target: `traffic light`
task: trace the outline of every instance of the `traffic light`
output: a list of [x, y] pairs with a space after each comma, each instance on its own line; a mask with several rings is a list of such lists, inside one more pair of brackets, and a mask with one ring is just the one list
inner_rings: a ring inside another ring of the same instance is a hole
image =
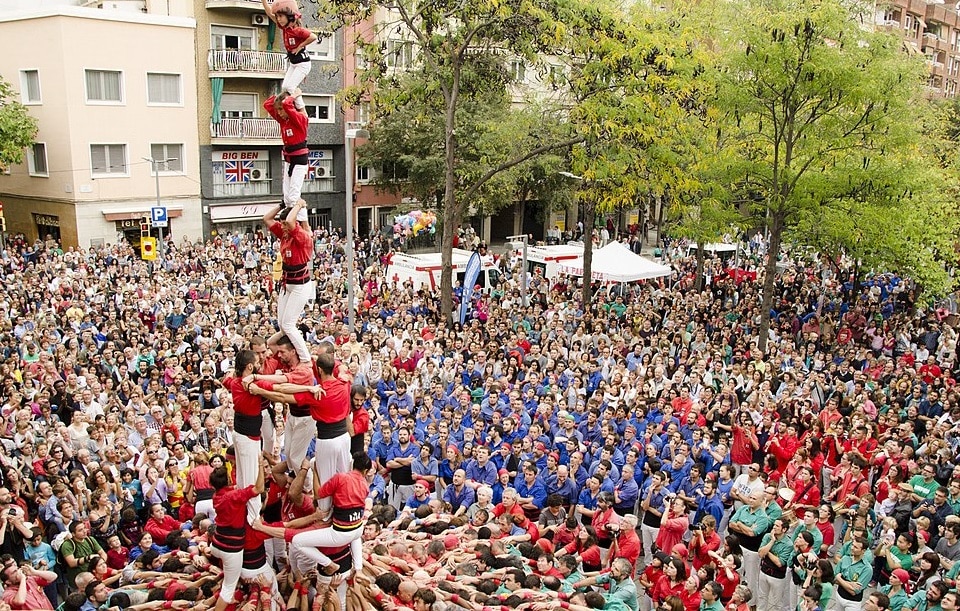
[[140, 249], [141, 247], [141, 259], [151, 261], [157, 259], [156, 238], [150, 237], [146, 237], [141, 239]]
[[149, 217], [141, 217], [140, 223], [141, 237], [148, 237], [150, 234], [151, 226]]
[[1, 216], [0, 217], [0, 232], [6, 232], [6, 227], [5, 218]]

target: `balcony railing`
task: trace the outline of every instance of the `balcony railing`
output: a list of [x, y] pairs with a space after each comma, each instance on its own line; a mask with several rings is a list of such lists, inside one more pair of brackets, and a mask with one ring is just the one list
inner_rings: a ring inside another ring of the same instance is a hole
[[237, 118], [223, 118], [219, 124], [211, 122], [211, 138], [218, 139], [251, 140], [280, 140], [281, 136], [278, 123], [272, 119], [252, 118], [245, 119]]
[[282, 77], [286, 69], [286, 56], [281, 53], [261, 51], [226, 49], [211, 49], [208, 54], [208, 66], [211, 73], [247, 73], [252, 76], [261, 76], [271, 78]]

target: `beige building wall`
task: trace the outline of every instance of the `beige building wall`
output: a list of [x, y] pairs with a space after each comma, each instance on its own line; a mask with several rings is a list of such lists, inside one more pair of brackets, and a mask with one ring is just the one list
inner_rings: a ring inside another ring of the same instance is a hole
[[[40, 124], [37, 140], [46, 147], [47, 176], [31, 175], [28, 162], [11, 168], [8, 176], [0, 176], [0, 198], [4, 199], [9, 231], [36, 237], [42, 229], [36, 222], [36, 214], [56, 215], [64, 244], [86, 248], [98, 242], [115, 243], [125, 221], [145, 215], [156, 202], [156, 185], [150, 163], [142, 159], [153, 156], [151, 144], [168, 144], [178, 158], [180, 169], [160, 173], [161, 203], [171, 211], [169, 234], [193, 238], [201, 236], [201, 219], [196, 97], [195, 22], [187, 16], [154, 15], [128, 11], [63, 6], [33, 11], [0, 14], [0, 75], [24, 96], [24, 71], [37, 71], [41, 98], [27, 107]], [[88, 100], [87, 70], [120, 72], [121, 101], [99, 102]], [[90, 145], [124, 145], [126, 171], [108, 176], [94, 172]], [[161, 105], [148, 102], [148, 73], [179, 75], [179, 99]], [[171, 0], [169, 7], [185, 14], [191, 7], [187, 3]], [[35, 44], [37, 32], [44, 32], [44, 44]]]

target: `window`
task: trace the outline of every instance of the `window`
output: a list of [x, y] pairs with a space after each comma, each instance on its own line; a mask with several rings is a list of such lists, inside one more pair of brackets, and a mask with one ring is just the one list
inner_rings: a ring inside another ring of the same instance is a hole
[[310, 122], [315, 122], [332, 123], [334, 120], [334, 97], [331, 95], [304, 95], [303, 98], [305, 106], [305, 111], [309, 118]]
[[329, 32], [320, 32], [318, 35], [318, 40], [308, 46], [306, 50], [312, 60], [334, 60], [335, 45], [333, 33]]
[[48, 171], [47, 159], [45, 143], [33, 143], [27, 154], [28, 171], [31, 176], [36, 176], [45, 177], [49, 176]]
[[369, 166], [357, 165], [356, 170], [356, 182], [361, 183], [366, 183], [370, 181], [371, 172], [371, 168]]
[[122, 79], [122, 75], [121, 71], [85, 70], [86, 92], [86, 98], [88, 103], [123, 103]]
[[388, 67], [401, 70], [413, 67], [413, 42], [400, 40], [387, 40], [386, 61]]
[[255, 114], [255, 110], [257, 106], [257, 99], [255, 94], [224, 93], [221, 98], [221, 118], [253, 118]]
[[332, 150], [311, 150], [309, 153], [309, 164], [303, 187], [303, 192], [332, 192], [334, 187], [333, 158]]
[[371, 112], [370, 102], [361, 102], [354, 108], [355, 112], [355, 121], [365, 125], [370, 122]]
[[90, 144], [91, 166], [91, 173], [95, 176], [124, 176], [128, 174], [126, 149], [126, 145], [122, 144]]
[[183, 144], [173, 144], [153, 143], [150, 149], [150, 157], [155, 160], [171, 160], [160, 164], [158, 168], [160, 172], [183, 172]]
[[525, 65], [523, 61], [518, 59], [510, 61], [509, 72], [511, 80], [516, 83], [521, 83], [525, 81]]
[[24, 104], [41, 104], [41, 95], [39, 75], [38, 70], [24, 70], [20, 72], [21, 78], [21, 102]]
[[211, 48], [218, 49], [253, 50], [255, 41], [255, 28], [234, 27], [214, 25], [211, 28]]
[[181, 75], [177, 74], [153, 73], [147, 73], [148, 99], [148, 105], [182, 105], [182, 100]]

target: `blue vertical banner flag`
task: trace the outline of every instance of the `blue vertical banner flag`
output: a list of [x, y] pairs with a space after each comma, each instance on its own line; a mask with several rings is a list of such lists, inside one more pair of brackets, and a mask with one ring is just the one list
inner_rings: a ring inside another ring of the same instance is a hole
[[465, 271], [460, 312], [460, 324], [464, 324], [468, 310], [472, 301], [473, 292], [473, 288], [479, 275], [481, 267], [481, 261], [479, 253], [474, 251], [467, 263]]

